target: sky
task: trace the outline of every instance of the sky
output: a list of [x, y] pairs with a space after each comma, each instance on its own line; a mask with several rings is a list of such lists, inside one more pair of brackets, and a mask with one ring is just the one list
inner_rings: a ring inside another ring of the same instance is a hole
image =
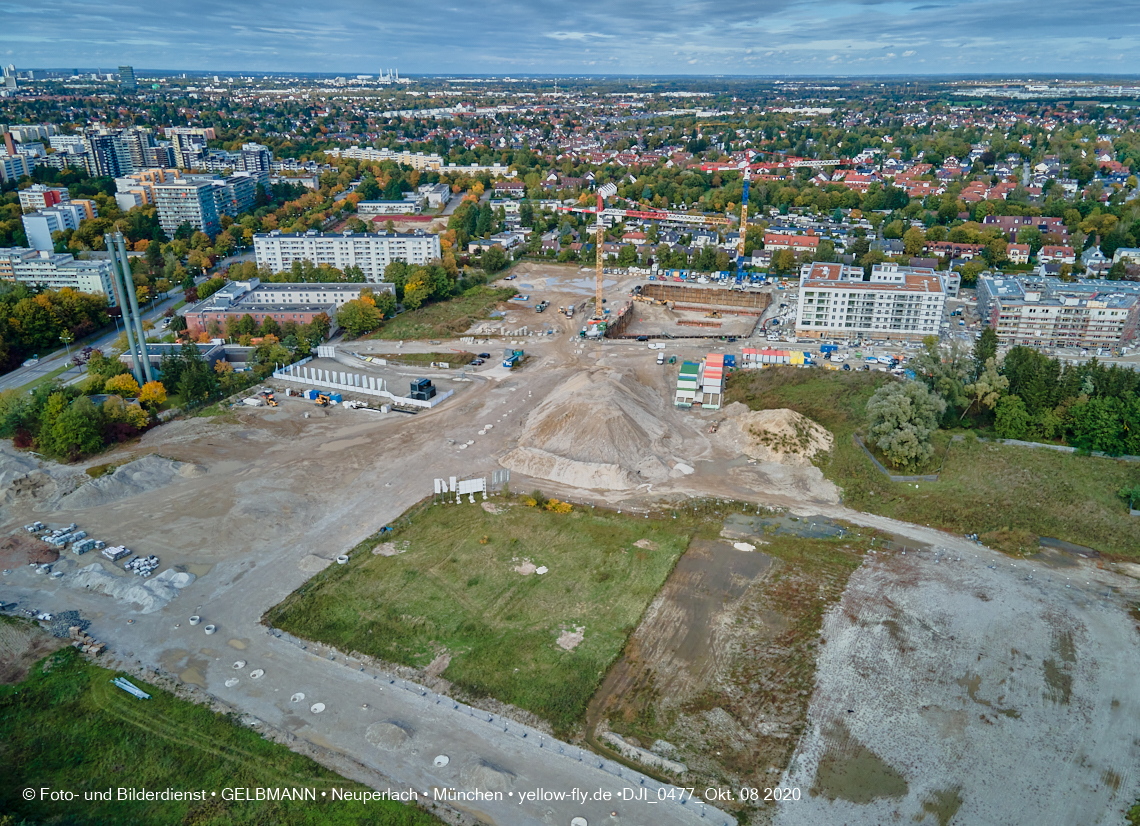
[[404, 74], [731, 75], [1140, 74], [1140, 0], [1095, 5], [1067, 0], [605, 0], [403, 0], [195, 0], [191, 2], [125, 2], [113, 0], [0, 0], [0, 62], [19, 68], [106, 68], [127, 64], [143, 69], [213, 71], [324, 72], [349, 75], [395, 68]]

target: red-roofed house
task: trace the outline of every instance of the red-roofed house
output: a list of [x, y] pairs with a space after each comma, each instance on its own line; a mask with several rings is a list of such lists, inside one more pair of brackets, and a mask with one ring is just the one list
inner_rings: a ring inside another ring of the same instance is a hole
[[1075, 252], [1073, 248], [1068, 246], [1048, 245], [1042, 247], [1038, 253], [1038, 263], [1066, 263], [1071, 264], [1075, 263]]

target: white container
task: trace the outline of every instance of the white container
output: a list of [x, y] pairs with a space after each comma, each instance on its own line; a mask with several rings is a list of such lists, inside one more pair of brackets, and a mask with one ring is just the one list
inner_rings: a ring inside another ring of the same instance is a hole
[[210, 624], [205, 626], [205, 632], [207, 635], [211, 635], [215, 633], [217, 629], [215, 625]]
[[201, 621], [201, 617], [198, 615], [194, 615], [189, 618], [190, 625], [194, 626], [198, 625]]

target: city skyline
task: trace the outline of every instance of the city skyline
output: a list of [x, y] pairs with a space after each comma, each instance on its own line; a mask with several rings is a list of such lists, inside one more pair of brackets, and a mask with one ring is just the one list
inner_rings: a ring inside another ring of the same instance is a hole
[[209, 0], [190, 11], [128, 3], [95, 7], [70, 0], [49, 0], [34, 4], [16, 2], [0, 6], [0, 61], [26, 69], [65, 65], [161, 67], [168, 71], [373, 73], [396, 66], [405, 74], [768, 75], [882, 75], [1090, 73], [1138, 74], [1136, 2], [1118, 3], [1117, 23], [1107, 30], [1098, 18], [1073, 16], [1071, 6], [1015, 0], [994, 3], [852, 0], [835, 4], [812, 0], [749, 0], [725, 3], [667, 1], [648, 14], [640, 4], [591, 0], [568, 8], [501, 0], [473, 8], [436, 0], [407, 7], [348, 0], [317, 8], [290, 0], [276, 3], [222, 4]]

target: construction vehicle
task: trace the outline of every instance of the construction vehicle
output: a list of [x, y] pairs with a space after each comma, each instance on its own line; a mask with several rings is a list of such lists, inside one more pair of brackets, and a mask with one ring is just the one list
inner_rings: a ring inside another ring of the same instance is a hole
[[266, 390], [261, 392], [260, 396], [264, 397], [266, 404], [271, 407], [275, 407], [279, 406], [275, 399], [273, 391]]
[[720, 313], [714, 310], [709, 312], [705, 314], [704, 318], [715, 319], [719, 319], [722, 317]]
[[315, 401], [318, 406], [327, 407], [329, 406], [331, 401], [329, 396], [323, 393], [321, 393], [316, 397]]

